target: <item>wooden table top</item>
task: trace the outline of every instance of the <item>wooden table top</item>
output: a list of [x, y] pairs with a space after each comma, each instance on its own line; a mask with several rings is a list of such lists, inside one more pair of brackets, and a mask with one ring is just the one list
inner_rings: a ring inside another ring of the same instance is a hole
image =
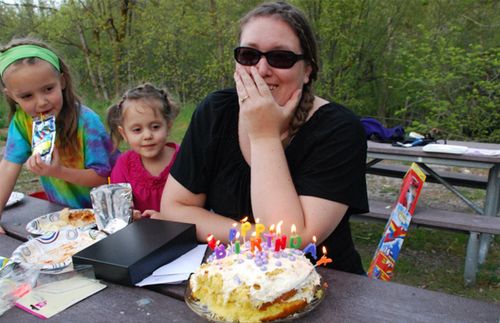
[[[500, 305], [427, 290], [395, 283], [373, 280], [366, 277], [322, 268], [318, 269], [329, 286], [325, 299], [318, 307], [304, 318], [308, 322], [329, 322], [333, 319], [340, 322], [349, 321], [385, 321], [389, 320], [411, 322], [500, 322]], [[55, 316], [51, 321], [57, 322], [135, 322], [142, 320], [149, 322], [164, 322], [168, 321], [191, 322], [203, 321], [187, 307], [183, 300], [186, 285], [158, 285], [147, 288], [127, 287], [104, 282], [108, 287], [102, 291], [78, 303]], [[9, 209], [9, 217], [2, 219], [2, 224], [17, 221], [18, 225], [5, 226], [6, 229], [25, 227], [24, 221], [59, 208], [47, 202], [43, 203], [28, 198], [16, 208]], [[39, 322], [39, 319], [14, 307], [0, 317], [0, 321], [11, 322]], [[8, 256], [23, 242], [8, 236], [0, 235], [0, 255]], [[139, 305], [144, 299], [148, 303], [143, 306]], [[34, 206], [39, 206], [30, 212]]]

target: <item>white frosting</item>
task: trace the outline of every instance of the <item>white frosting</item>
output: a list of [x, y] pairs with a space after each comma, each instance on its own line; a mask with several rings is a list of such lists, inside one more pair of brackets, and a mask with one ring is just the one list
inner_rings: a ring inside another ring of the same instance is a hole
[[[249, 286], [251, 301], [257, 306], [267, 302], [271, 302], [283, 294], [295, 289], [298, 293], [289, 300], [305, 298], [309, 303], [314, 296], [310, 291], [316, 286], [320, 284], [320, 277], [311, 263], [303, 254], [302, 250], [294, 249], [286, 249], [276, 253], [272, 250], [259, 252], [257, 250], [253, 256], [248, 250], [242, 251], [239, 255], [232, 253], [221, 259], [216, 259], [213, 254], [205, 264], [201, 266], [191, 279], [191, 287], [195, 292], [198, 288], [196, 275], [222, 275], [223, 285], [222, 291], [225, 304], [228, 300], [230, 293], [243, 284]], [[308, 293], [301, 294], [300, 289], [308, 286]], [[275, 270], [282, 272], [275, 274]]]

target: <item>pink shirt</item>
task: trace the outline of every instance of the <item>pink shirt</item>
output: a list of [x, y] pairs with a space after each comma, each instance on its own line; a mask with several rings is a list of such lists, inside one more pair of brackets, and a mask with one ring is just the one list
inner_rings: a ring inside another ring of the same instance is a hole
[[124, 153], [119, 157], [111, 173], [110, 179], [111, 183], [130, 183], [132, 187], [134, 204], [134, 209], [138, 209], [141, 213], [148, 209], [153, 210], [160, 211], [160, 206], [163, 189], [172, 166], [179, 150], [180, 146], [174, 143], [167, 143], [167, 146], [174, 148], [175, 151], [170, 162], [161, 173], [159, 176], [153, 176], [143, 166], [140, 155], [131, 150]]

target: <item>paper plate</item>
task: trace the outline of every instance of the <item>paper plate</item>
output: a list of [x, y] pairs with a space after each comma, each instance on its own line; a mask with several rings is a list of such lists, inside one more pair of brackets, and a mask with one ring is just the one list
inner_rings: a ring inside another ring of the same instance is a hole
[[94, 228], [96, 224], [94, 214], [92, 209], [74, 209], [70, 210], [66, 208], [60, 211], [43, 215], [29, 222], [26, 226], [26, 230], [30, 233], [40, 235], [50, 232], [54, 232], [66, 228], [71, 229], [78, 228], [87, 229]]
[[5, 206], [6, 207], [12, 206], [13, 205], [19, 202], [23, 199], [25, 195], [24, 194], [20, 192], [14, 192], [16, 191], [12, 192]]
[[32, 266], [38, 266], [42, 272], [53, 273], [64, 272], [72, 269], [72, 256], [79, 251], [106, 237], [105, 233], [95, 230], [69, 229], [65, 229], [60, 231], [49, 233], [25, 242], [16, 249], [11, 256], [11, 260], [27, 267]]

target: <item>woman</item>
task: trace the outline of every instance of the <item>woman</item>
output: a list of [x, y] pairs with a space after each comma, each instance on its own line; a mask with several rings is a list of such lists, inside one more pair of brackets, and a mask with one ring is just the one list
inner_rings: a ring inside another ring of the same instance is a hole
[[328, 248], [328, 256], [334, 259], [331, 267], [354, 273], [364, 274], [359, 256], [353, 244], [347, 215], [356, 212], [366, 212], [368, 208], [365, 177], [366, 143], [364, 132], [357, 117], [344, 107], [313, 95], [312, 82], [317, 78], [318, 66], [316, 42], [308, 22], [299, 10], [283, 2], [260, 5], [242, 18], [240, 25], [240, 45], [234, 51], [236, 66], [234, 76], [236, 88], [212, 93], [197, 107], [163, 193], [160, 218], [196, 224], [198, 240], [204, 241], [209, 233], [220, 239], [228, 236], [228, 230], [234, 222], [248, 215], [268, 226], [283, 220], [286, 233], [294, 223], [305, 245], [314, 236]]

